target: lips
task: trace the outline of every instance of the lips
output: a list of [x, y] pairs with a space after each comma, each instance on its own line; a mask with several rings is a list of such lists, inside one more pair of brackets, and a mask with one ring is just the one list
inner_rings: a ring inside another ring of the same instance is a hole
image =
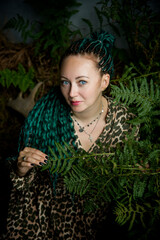
[[76, 106], [77, 106], [82, 102], [78, 101], [71, 101], [71, 105]]

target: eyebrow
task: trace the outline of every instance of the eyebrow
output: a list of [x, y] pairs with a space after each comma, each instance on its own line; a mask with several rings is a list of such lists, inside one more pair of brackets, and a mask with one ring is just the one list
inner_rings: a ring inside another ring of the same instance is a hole
[[[76, 80], [80, 78], [85, 78], [89, 79], [89, 77], [85, 76], [80, 76], [76, 77]], [[61, 78], [65, 78], [66, 80], [70, 80], [69, 79], [63, 76], [61, 76]]]

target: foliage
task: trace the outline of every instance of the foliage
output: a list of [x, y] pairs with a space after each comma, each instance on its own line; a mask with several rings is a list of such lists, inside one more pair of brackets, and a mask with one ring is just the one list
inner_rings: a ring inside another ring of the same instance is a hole
[[14, 87], [18, 87], [22, 92], [24, 92], [29, 88], [33, 88], [34, 86], [34, 81], [33, 83], [34, 75], [34, 69], [31, 67], [27, 73], [26, 71], [22, 64], [20, 64], [18, 65], [18, 69], [17, 71], [8, 69], [7, 68], [3, 70], [0, 71], [0, 84], [4, 87], [9, 88], [12, 83]]
[[39, 22], [38, 20], [33, 21], [27, 20], [18, 14], [14, 17], [9, 20], [4, 27], [4, 29], [12, 28], [20, 32], [24, 42], [25, 41], [30, 38], [35, 42], [35, 54], [42, 54], [42, 52], [45, 52], [53, 58], [54, 58], [54, 62], [59, 62], [60, 57], [63, 53], [70, 43], [70, 39], [81, 32], [78, 30], [71, 30], [71, 24], [70, 20], [71, 16], [78, 12], [78, 10], [73, 10], [80, 5], [76, 0], [66, 0], [68, 1], [61, 0], [57, 1], [53, 0], [41, 1], [29, 1], [25, 1], [31, 5], [37, 12], [40, 18]]
[[4, 30], [7, 29], [12, 28], [19, 32], [21, 32], [21, 36], [24, 42], [26, 42], [28, 38], [28, 37], [32, 37], [32, 33], [35, 27], [35, 25], [33, 22], [30, 27], [30, 21], [27, 19], [26, 21], [21, 15], [17, 14], [17, 16], [12, 18], [5, 24], [4, 29]]
[[136, 64], [138, 59], [138, 63], [141, 62], [148, 66], [148, 73], [151, 69], [155, 69], [155, 63], [158, 62], [159, 56], [159, 45], [160, 35], [158, 29], [160, 25], [159, 14], [158, 12], [151, 8], [149, 0], [137, 1], [139, 0], [112, 0], [111, 2], [108, 0], [103, 0], [98, 3], [101, 4], [101, 13], [107, 21], [107, 23], [113, 30], [118, 36], [123, 36], [126, 40], [129, 48], [130, 54], [132, 61]]
[[[154, 83], [152, 79], [148, 85], [148, 83], [146, 78], [142, 78], [138, 80], [142, 83], [138, 86], [136, 79], [133, 79], [133, 80], [129, 82], [129, 86], [124, 86], [123, 82], [118, 83], [120, 84], [120, 89], [117, 85], [112, 85], [112, 90], [111, 95], [116, 98], [115, 99], [117, 103], [121, 101], [129, 106], [134, 103], [135, 109], [133, 109], [138, 115], [138, 117], [145, 117], [149, 114], [150, 114], [151, 109], [156, 108], [158, 107], [159, 103], [159, 98], [160, 94], [158, 85]], [[160, 112], [157, 112], [157, 114], [160, 113]]]
[[[126, 141], [111, 152], [104, 152], [101, 147], [99, 153], [87, 153], [82, 150], [75, 151], [64, 142], [64, 147], [57, 143], [57, 150], [60, 157], [51, 148], [51, 156], [48, 164], [42, 168], [42, 170], [49, 169], [52, 174], [57, 173], [64, 177], [64, 182], [69, 192], [76, 194], [85, 199], [85, 212], [94, 211], [98, 208], [105, 206], [106, 202], [116, 203], [113, 211], [116, 216], [116, 220], [121, 226], [128, 222], [130, 230], [136, 221], [140, 221], [143, 226], [147, 225], [146, 217], [150, 219], [149, 223], [152, 227], [156, 220], [160, 218], [160, 201], [159, 197], [160, 189], [160, 139], [155, 135], [154, 131], [159, 129], [160, 125], [159, 115], [160, 115], [159, 107], [160, 103], [160, 90], [159, 85], [155, 87], [152, 80], [148, 84], [144, 77], [143, 82], [136, 80], [132, 83], [130, 80], [128, 88], [121, 83], [120, 87], [116, 86], [112, 86], [112, 95], [115, 96], [115, 102], [122, 100], [131, 110], [133, 105], [137, 116], [132, 122], [134, 125], [132, 134], [128, 135]], [[135, 141], [135, 132], [140, 122], [142, 126], [140, 130], [141, 137], [139, 141]], [[145, 134], [146, 130], [151, 134]], [[152, 119], [154, 115], [154, 125]]]
[[[112, 85], [111, 96], [115, 97], [116, 101], [122, 101], [130, 107], [130, 110], [138, 116], [138, 118], [134, 119], [134, 123], [140, 123], [142, 132], [141, 131], [141, 135], [144, 139], [146, 138], [150, 138], [150, 140], [154, 142], [158, 139], [159, 142], [159, 135], [156, 135], [160, 125], [159, 119], [158, 117], [160, 113], [159, 102], [158, 95], [159, 97], [159, 89], [160, 71], [152, 72], [138, 76], [140, 73], [135, 65], [131, 62], [130, 66], [125, 66], [124, 71], [121, 78], [111, 80]], [[121, 86], [120, 89], [117, 85]], [[157, 99], [157, 102], [154, 100]]]
[[[142, 73], [148, 73], [151, 71], [156, 71], [160, 66], [159, 44], [160, 40], [159, 26], [160, 26], [159, 12], [152, 8], [149, 0], [141, 0], [143, 1], [135, 0], [100, 0], [95, 7], [95, 11], [97, 15], [99, 22], [99, 29], [111, 29], [115, 35], [126, 40], [128, 51], [123, 50], [115, 47], [114, 54], [119, 61], [127, 63], [132, 62], [137, 66]], [[88, 25], [90, 32], [94, 31], [92, 23], [87, 19], [82, 20]]]

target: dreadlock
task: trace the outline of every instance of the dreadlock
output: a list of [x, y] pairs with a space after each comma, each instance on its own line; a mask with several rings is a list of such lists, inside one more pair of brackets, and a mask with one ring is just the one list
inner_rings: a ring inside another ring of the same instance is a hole
[[74, 134], [74, 130], [70, 113], [70, 109], [63, 97], [59, 88], [60, 87], [55, 87], [47, 94], [40, 99], [37, 103], [33, 109], [29, 114], [21, 131], [19, 142], [19, 147], [18, 152], [22, 149], [27, 146], [29, 147], [36, 148], [40, 150], [49, 155], [50, 155], [49, 148], [50, 147], [56, 151], [56, 147], [55, 143], [57, 142], [64, 146], [64, 142], [69, 143], [73, 139], [72, 145], [75, 146], [74, 142], [75, 138]]
[[100, 68], [102, 73], [107, 73], [111, 75], [112, 77], [114, 70], [114, 68], [113, 61], [111, 53], [115, 38], [110, 34], [109, 33], [102, 30], [98, 33], [99, 32], [95, 32], [91, 34], [90, 38], [83, 38], [76, 41], [72, 43], [70, 47], [67, 49], [61, 60], [61, 63], [59, 64], [62, 64], [63, 60], [64, 59], [68, 56], [72, 55], [76, 55], [80, 54], [84, 55], [85, 54], [93, 54], [98, 60], [98, 68]]

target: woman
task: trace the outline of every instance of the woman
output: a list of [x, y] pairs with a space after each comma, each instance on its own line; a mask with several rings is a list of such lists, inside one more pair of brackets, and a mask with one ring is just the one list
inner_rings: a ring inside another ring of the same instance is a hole
[[125, 138], [125, 132], [127, 132], [133, 127], [125, 122], [133, 116], [127, 113], [127, 109], [119, 105], [114, 105], [112, 99], [108, 98], [101, 93], [109, 86], [110, 77], [113, 73], [113, 62], [111, 52], [114, 41], [114, 37], [106, 32], [93, 33], [90, 38], [81, 39], [71, 44], [69, 48], [63, 56], [60, 67], [60, 86], [53, 89], [46, 95], [38, 101], [26, 120], [20, 136], [18, 158], [10, 162], [11, 178], [13, 186], [11, 193], [9, 207], [7, 223], [7, 233], [4, 239], [33, 239], [38, 240], [65, 239], [69, 240], [78, 239], [95, 239], [96, 233], [96, 228], [105, 215], [105, 211], [97, 211], [96, 213], [88, 214], [83, 214], [83, 200], [75, 196], [73, 201], [73, 196], [67, 192], [63, 183], [63, 179], [56, 174], [53, 176], [47, 171], [41, 172], [41, 166], [47, 163], [48, 156], [50, 155], [49, 146], [56, 151], [55, 142], [60, 142], [63, 146], [64, 141], [70, 144], [73, 148], [88, 152], [98, 152], [98, 142], [102, 143], [104, 151], [108, 151]]

